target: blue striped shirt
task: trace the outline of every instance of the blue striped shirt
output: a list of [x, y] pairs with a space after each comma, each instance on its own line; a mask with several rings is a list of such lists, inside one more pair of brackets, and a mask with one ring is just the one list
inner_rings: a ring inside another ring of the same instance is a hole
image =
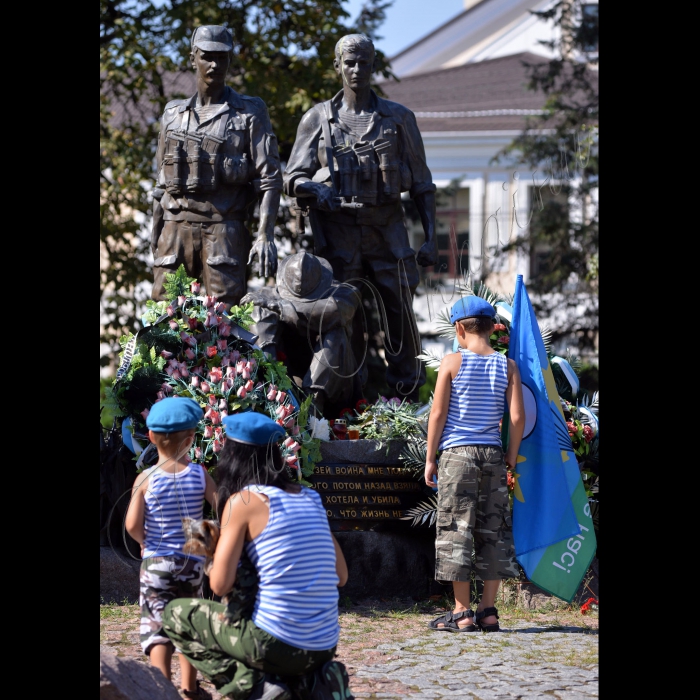
[[439, 447], [440, 450], [461, 445], [489, 445], [502, 446], [499, 424], [503, 416], [506, 404], [506, 392], [508, 384], [508, 371], [507, 358], [502, 354], [497, 352], [487, 355], [480, 355], [460, 347], [461, 365], [456, 377], [452, 380], [448, 412]]
[[149, 480], [144, 497], [146, 506], [145, 517], [145, 537], [143, 558], [158, 556], [188, 556], [203, 562], [203, 558], [183, 553], [182, 549], [186, 540], [182, 525], [182, 518], [187, 517], [199, 520], [203, 519], [204, 496], [206, 488], [206, 482], [202, 466], [191, 462], [185, 469], [177, 473], [168, 473], [157, 467], [153, 467], [149, 472]]
[[259, 575], [259, 587], [252, 619], [257, 626], [290, 645], [305, 650], [327, 650], [337, 645], [339, 636], [338, 601], [338, 582], [335, 552], [326, 513], [319, 495], [313, 490], [303, 486], [299, 494], [286, 492], [277, 487], [254, 485], [249, 487], [269, 497], [269, 520], [262, 532], [246, 545], [246, 550]]

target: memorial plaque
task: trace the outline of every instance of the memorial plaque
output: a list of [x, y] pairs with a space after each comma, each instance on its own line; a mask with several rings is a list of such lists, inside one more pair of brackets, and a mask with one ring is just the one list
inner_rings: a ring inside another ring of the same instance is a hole
[[426, 496], [422, 482], [404, 468], [394, 455], [388, 456], [392, 463], [363, 462], [359, 463], [323, 462], [316, 465], [310, 481], [321, 497], [333, 531], [356, 530], [370, 530], [387, 521], [400, 521], [406, 510], [413, 507]]

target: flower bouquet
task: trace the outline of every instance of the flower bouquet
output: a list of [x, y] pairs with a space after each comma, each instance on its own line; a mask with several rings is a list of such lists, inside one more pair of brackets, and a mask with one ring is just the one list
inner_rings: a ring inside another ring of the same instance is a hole
[[353, 428], [358, 430], [361, 439], [370, 439], [379, 441], [380, 445], [385, 441], [394, 440], [407, 440], [420, 434], [422, 430], [422, 423], [416, 414], [423, 406], [419, 403], [415, 403], [395, 397], [388, 399], [381, 395], [376, 402], [372, 404], [363, 399], [358, 401], [354, 410], [348, 408], [341, 411], [341, 415]]
[[223, 417], [237, 412], [257, 411], [269, 416], [285, 429], [287, 437], [280, 445], [285, 463], [295, 480], [305, 484], [320, 456], [319, 443], [323, 433], [309, 416], [312, 400], [310, 396], [300, 401], [295, 394], [300, 391], [292, 383], [282, 362], [271, 360], [253, 344], [255, 337], [250, 334], [252, 304], [229, 309], [214, 296], [199, 296], [200, 284], [180, 267], [176, 272], [166, 276], [167, 301], [148, 301], [141, 331], [121, 338], [120, 366], [112, 386], [108, 389], [105, 402], [117, 417], [121, 417], [125, 444], [138, 456], [137, 468], [143, 469], [147, 464], [147, 451], [141, 444], [148, 441], [145, 421], [151, 406], [167, 396], [184, 396], [196, 400], [206, 413], [198, 426], [189, 459], [210, 469], [224, 444]]

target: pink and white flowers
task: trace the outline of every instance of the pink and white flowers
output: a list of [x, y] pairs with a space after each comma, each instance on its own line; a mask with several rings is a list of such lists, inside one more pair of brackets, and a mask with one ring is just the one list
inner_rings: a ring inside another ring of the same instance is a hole
[[[306, 428], [310, 399], [305, 403], [301, 412], [283, 365], [272, 361], [233, 332], [234, 326], [244, 318], [250, 319], [250, 307], [228, 307], [213, 295], [199, 296], [201, 286], [197, 281], [189, 281], [166, 302], [149, 302], [151, 324], [167, 312], [159, 337], [168, 341], [156, 349], [156, 353], [145, 355], [133, 364], [134, 368], [149, 367], [150, 376], [162, 377], [151, 398], [140, 405], [126, 408], [135, 423], [142, 427], [152, 404], [170, 395], [191, 397], [201, 405], [205, 413], [197, 428], [189, 457], [207, 466], [222, 449], [226, 439], [221, 420], [242, 410], [254, 410], [270, 416], [286, 429], [287, 437], [279, 444], [285, 462], [300, 481], [312, 473], [314, 460], [318, 458], [318, 439]], [[126, 390], [134, 372], [117, 389]], [[142, 342], [135, 350], [139, 356], [144, 346]], [[179, 273], [182, 279], [186, 278], [184, 271]]]

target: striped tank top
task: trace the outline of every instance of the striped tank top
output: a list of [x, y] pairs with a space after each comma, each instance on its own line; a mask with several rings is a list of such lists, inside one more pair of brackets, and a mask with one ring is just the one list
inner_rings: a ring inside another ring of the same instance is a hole
[[507, 358], [502, 354], [497, 352], [487, 355], [480, 355], [460, 347], [461, 365], [456, 377], [452, 380], [448, 413], [439, 446], [439, 450], [462, 445], [487, 445], [502, 446], [499, 427], [506, 405], [506, 391], [508, 384], [508, 373]]
[[290, 645], [305, 650], [327, 650], [337, 645], [339, 636], [338, 601], [338, 579], [335, 562], [335, 551], [325, 510], [320, 496], [313, 490], [304, 486], [299, 494], [289, 493], [273, 486], [251, 485], [251, 489], [269, 497], [269, 520], [262, 532], [244, 546], [259, 575], [259, 585], [252, 620], [257, 626]]
[[202, 519], [206, 484], [202, 465], [190, 463], [185, 469], [177, 473], [168, 473], [157, 467], [149, 469], [149, 481], [145, 495], [146, 510], [145, 515], [145, 536], [143, 557], [180, 555], [203, 561], [204, 558], [182, 553], [185, 537], [182, 525], [182, 518]]

